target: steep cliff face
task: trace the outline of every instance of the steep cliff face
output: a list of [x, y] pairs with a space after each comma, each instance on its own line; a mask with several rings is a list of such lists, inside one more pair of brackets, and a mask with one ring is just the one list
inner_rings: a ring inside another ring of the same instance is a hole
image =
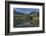
[[33, 11], [31, 14], [32, 19], [31, 20], [31, 21], [34, 25], [39, 24], [39, 12]]

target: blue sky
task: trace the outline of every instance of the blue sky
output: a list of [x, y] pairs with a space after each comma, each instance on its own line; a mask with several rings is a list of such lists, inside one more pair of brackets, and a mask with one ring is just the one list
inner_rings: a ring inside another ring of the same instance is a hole
[[37, 8], [14, 8], [14, 10], [16, 10], [18, 12], [30, 12], [35, 11], [39, 11], [39, 9]]

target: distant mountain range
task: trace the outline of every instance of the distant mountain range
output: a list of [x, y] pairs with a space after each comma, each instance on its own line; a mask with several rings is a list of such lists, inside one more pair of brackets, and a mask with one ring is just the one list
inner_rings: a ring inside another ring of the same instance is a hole
[[14, 14], [23, 15], [29, 15], [33, 14], [37, 14], [40, 13], [36, 11], [28, 12], [20, 12], [14, 11]]

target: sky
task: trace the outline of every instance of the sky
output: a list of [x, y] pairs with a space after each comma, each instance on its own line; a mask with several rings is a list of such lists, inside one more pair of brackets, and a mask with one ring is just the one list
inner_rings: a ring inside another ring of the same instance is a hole
[[39, 9], [37, 8], [14, 8], [14, 10], [16, 10], [18, 12], [30, 12], [35, 11], [39, 11]]

